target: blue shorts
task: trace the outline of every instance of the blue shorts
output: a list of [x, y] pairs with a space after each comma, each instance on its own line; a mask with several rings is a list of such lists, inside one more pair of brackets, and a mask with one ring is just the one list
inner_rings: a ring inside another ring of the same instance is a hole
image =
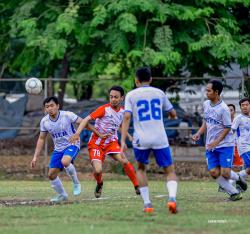
[[243, 158], [245, 168], [249, 168], [250, 166], [250, 151], [249, 151], [241, 155], [242, 159]]
[[216, 148], [212, 150], [208, 151], [207, 149], [206, 154], [206, 158], [207, 162], [208, 170], [210, 170], [216, 167], [229, 168], [233, 167], [232, 166], [233, 160], [234, 147], [233, 146], [231, 147], [226, 147]]
[[146, 164], [150, 163], [149, 162], [149, 157], [151, 150], [153, 150], [154, 155], [157, 163], [159, 167], [167, 167], [173, 164], [173, 162], [171, 154], [169, 147], [165, 147], [167, 148], [158, 149], [149, 149], [143, 150], [134, 148], [134, 152], [136, 160], [141, 163]]
[[63, 156], [70, 156], [72, 158], [72, 162], [73, 162], [77, 155], [79, 151], [79, 148], [77, 146], [73, 145], [72, 145], [68, 147], [67, 148], [60, 152], [56, 151], [53, 151], [50, 161], [49, 168], [56, 168], [63, 169], [64, 167], [61, 162]]

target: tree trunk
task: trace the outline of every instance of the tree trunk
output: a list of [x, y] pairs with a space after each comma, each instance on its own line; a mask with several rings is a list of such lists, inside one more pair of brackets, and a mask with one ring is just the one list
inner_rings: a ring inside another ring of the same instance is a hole
[[[64, 57], [62, 61], [61, 74], [61, 78], [65, 78], [64, 79], [68, 77], [69, 70], [69, 66], [67, 54], [65, 53]], [[60, 108], [61, 109], [63, 109], [63, 100], [65, 92], [66, 84], [68, 82], [64, 81], [60, 81], [59, 91], [58, 93], [58, 97]]]

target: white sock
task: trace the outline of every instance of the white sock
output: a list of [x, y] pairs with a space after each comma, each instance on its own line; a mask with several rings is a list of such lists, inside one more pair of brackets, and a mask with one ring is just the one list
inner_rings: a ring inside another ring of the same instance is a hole
[[71, 178], [74, 184], [80, 184], [80, 183], [77, 176], [76, 170], [73, 164], [72, 163], [67, 167], [65, 167], [66, 172]]
[[60, 195], [68, 196], [65, 190], [59, 177], [58, 176], [53, 180], [51, 180], [51, 187]]
[[146, 187], [140, 187], [140, 190], [141, 196], [143, 200], [144, 204], [152, 203], [151, 202], [149, 198], [149, 190], [148, 186], [144, 186]]
[[166, 184], [167, 189], [169, 194], [169, 198], [174, 198], [174, 199], [176, 198], [177, 190], [177, 181], [171, 180], [172, 181], [168, 181]]
[[247, 172], [245, 171], [247, 170], [242, 170], [239, 172], [239, 176], [244, 177], [242, 178], [247, 178], [248, 176]]
[[233, 185], [233, 184], [235, 180], [229, 179], [229, 183]]
[[238, 191], [233, 185], [229, 183], [229, 181], [222, 176], [219, 176], [216, 180], [219, 185], [224, 189], [231, 195], [232, 194], [238, 193]]
[[236, 180], [239, 180], [239, 175], [235, 172], [231, 170], [230, 175], [230, 179], [238, 181]]

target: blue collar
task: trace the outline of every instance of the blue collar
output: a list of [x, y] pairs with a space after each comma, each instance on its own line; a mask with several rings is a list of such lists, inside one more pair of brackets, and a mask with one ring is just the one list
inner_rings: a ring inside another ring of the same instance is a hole
[[222, 103], [222, 100], [219, 101], [219, 102], [213, 105], [211, 104], [211, 100], [210, 102], [210, 106], [213, 107], [214, 107]]
[[57, 122], [58, 118], [59, 120], [60, 113], [60, 109], [56, 119], [54, 120], [51, 119], [49, 115], [49, 119], [53, 122]]

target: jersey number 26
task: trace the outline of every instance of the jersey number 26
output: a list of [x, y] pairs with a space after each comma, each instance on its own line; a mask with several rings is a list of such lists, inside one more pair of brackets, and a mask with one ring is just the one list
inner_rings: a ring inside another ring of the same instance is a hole
[[159, 99], [152, 99], [151, 101], [145, 100], [141, 100], [137, 102], [138, 113], [139, 121], [147, 121], [152, 119], [155, 120], [161, 120], [161, 104]]

